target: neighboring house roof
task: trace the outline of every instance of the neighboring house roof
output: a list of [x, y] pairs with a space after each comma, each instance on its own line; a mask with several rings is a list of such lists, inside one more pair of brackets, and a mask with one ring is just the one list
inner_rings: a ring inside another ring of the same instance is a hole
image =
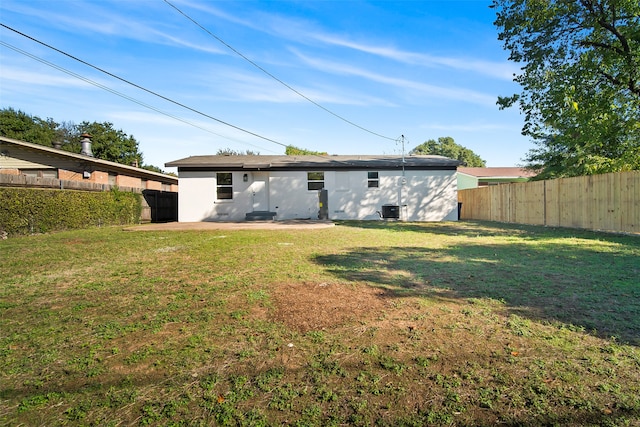
[[479, 178], [503, 178], [507, 179], [516, 178], [529, 178], [534, 177], [536, 173], [526, 169], [518, 167], [488, 167], [484, 168], [478, 167], [458, 167], [458, 173], [461, 173]]
[[[177, 177], [157, 172], [113, 162], [54, 148], [13, 139], [0, 136], [0, 146], [7, 145], [12, 145], [20, 147], [23, 149], [40, 152], [49, 156], [76, 160], [85, 164], [91, 164], [97, 169], [116, 172], [130, 176], [169, 183], [177, 185], [179, 181]], [[8, 155], [13, 155], [9, 151]], [[7, 150], [5, 147], [1, 150]]]
[[203, 156], [193, 156], [170, 162], [165, 164], [166, 167], [177, 167], [181, 170], [226, 170], [230, 171], [241, 170], [363, 170], [379, 169], [384, 170], [415, 169], [420, 170], [432, 169], [443, 170], [454, 170], [461, 162], [441, 156], [422, 156], [378, 155], [298, 155], [294, 156], [280, 155], [205, 155]]

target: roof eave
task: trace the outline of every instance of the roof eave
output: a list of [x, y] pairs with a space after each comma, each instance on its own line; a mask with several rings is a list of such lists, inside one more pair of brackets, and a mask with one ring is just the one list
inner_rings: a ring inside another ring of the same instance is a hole
[[106, 166], [111, 169], [125, 171], [136, 175], [149, 176], [153, 176], [177, 184], [179, 179], [176, 177], [145, 169], [139, 168], [84, 155], [70, 152], [54, 148], [5, 137], [0, 137], [0, 141], [2, 141], [29, 149], [43, 152], [61, 157], [73, 158], [72, 159]]
[[324, 170], [385, 169], [390, 170], [403, 169], [455, 169], [462, 163], [456, 160], [442, 157], [409, 157], [402, 161], [402, 157], [398, 156], [328, 156], [317, 159], [318, 156], [253, 156], [249, 158], [242, 156], [237, 156], [237, 161], [231, 161], [227, 158], [223, 159], [217, 156], [194, 156], [166, 163], [166, 167], [177, 167], [182, 170], [194, 170], [194, 169], [215, 171], [224, 170], [298, 170], [302, 169], [317, 170]]

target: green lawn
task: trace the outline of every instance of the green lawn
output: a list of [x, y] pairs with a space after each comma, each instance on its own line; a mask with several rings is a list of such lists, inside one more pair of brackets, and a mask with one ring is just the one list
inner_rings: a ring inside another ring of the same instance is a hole
[[0, 425], [283, 425], [310, 426], [344, 425], [381, 426], [464, 425], [640, 425], [640, 237], [475, 222], [427, 223], [343, 222], [332, 228], [313, 230], [252, 230], [192, 232], [128, 232], [116, 227], [12, 238], [0, 242]]

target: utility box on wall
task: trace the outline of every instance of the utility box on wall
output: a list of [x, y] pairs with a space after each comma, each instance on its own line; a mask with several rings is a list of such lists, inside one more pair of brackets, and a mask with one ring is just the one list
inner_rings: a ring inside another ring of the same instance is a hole
[[399, 219], [400, 217], [400, 210], [398, 205], [386, 204], [382, 206], [382, 218], [387, 219]]
[[326, 220], [329, 218], [328, 203], [328, 193], [326, 189], [322, 189], [318, 191], [319, 202], [319, 206], [318, 219], [322, 220]]

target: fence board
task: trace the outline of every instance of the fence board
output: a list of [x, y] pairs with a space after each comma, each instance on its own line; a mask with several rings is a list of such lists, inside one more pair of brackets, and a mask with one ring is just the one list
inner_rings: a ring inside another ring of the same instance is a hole
[[[108, 191], [113, 187], [118, 187], [106, 184], [102, 184], [93, 182], [85, 181], [62, 180], [55, 178], [48, 178], [32, 177], [20, 174], [16, 175], [11, 174], [0, 174], [0, 186], [36, 188], [45, 188], [62, 189], [88, 191]], [[141, 193], [141, 189], [137, 188], [123, 187], [119, 187], [121, 191]]]
[[460, 190], [457, 195], [462, 204], [461, 219], [473, 219], [528, 224], [636, 233], [640, 233], [640, 171], [626, 172], [520, 183], [505, 184], [474, 189]]

